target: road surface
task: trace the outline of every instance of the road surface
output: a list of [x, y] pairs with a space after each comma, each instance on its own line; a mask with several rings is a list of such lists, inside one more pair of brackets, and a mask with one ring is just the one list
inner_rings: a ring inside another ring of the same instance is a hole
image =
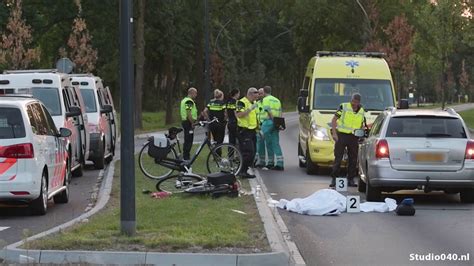
[[[321, 217], [301, 215], [280, 210], [281, 215], [301, 253], [308, 265], [410, 265], [417, 263], [410, 261], [410, 255], [434, 253], [434, 254], [453, 253], [460, 255], [470, 253], [470, 262], [456, 262], [444, 261], [449, 265], [474, 265], [474, 204], [460, 204], [458, 195], [446, 195], [442, 193], [431, 193], [427, 195], [408, 191], [403, 193], [389, 194], [389, 196], [399, 201], [407, 196], [415, 198], [416, 215], [412, 217], [397, 216], [393, 213], [366, 213], [350, 214], [344, 213], [339, 216], [331, 217]], [[269, 193], [275, 193], [272, 197], [277, 200], [284, 198], [289, 200], [298, 197], [303, 198], [323, 188], [328, 188], [330, 180], [329, 171], [313, 176], [307, 175], [304, 169], [298, 167], [297, 151], [298, 119], [297, 113], [288, 113], [287, 118], [287, 129], [281, 133], [280, 140], [285, 158], [285, 172], [260, 170]], [[357, 188], [349, 188], [349, 195], [361, 195], [361, 201], [365, 202], [365, 195], [357, 192]], [[424, 265], [430, 265], [436, 262], [418, 262]]]

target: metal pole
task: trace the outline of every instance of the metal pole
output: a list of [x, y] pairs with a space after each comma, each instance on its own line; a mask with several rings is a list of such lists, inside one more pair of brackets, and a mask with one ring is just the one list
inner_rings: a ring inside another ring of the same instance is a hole
[[204, 20], [205, 32], [205, 68], [204, 72], [205, 76], [205, 102], [207, 103], [210, 99], [209, 94], [211, 89], [210, 78], [210, 57], [209, 59], [210, 54], [209, 31], [209, 5], [208, 0], [204, 0], [204, 12], [205, 12], [204, 16], [205, 22]]
[[120, 153], [121, 159], [121, 188], [120, 208], [121, 212], [121, 233], [131, 236], [135, 235], [136, 229], [135, 204], [135, 171], [134, 148], [134, 104], [133, 81], [133, 62], [132, 53], [133, 17], [132, 8], [133, 4], [132, 0], [121, 0], [120, 11], [120, 70], [121, 92], [121, 149]]

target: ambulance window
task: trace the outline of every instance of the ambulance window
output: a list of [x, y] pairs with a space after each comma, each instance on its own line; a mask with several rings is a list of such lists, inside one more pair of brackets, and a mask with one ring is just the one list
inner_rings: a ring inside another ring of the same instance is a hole
[[27, 108], [27, 112], [29, 120], [32, 130], [32, 132], [36, 135], [38, 135], [38, 126], [34, 115], [33, 114], [32, 106], [30, 105], [28, 105]]
[[61, 109], [62, 110], [60, 102], [60, 96], [58, 90], [58, 88], [44, 87], [36, 87], [32, 89], [32, 93], [34, 97], [42, 102], [48, 109], [50, 113], [54, 116], [61, 115], [62, 113]]
[[81, 89], [80, 91], [82, 95], [86, 110], [87, 113], [93, 113], [97, 111], [95, 95], [94, 97], [94, 91], [91, 89]]
[[100, 107], [103, 107], [104, 103], [103, 104], [102, 94], [100, 90], [97, 90], [98, 100], [99, 98], [99, 103]]
[[62, 90], [64, 104], [66, 112], [70, 111], [69, 110], [70, 105], [71, 107], [71, 102], [68, 95], [67, 94], [67, 89], [66, 89]]
[[1, 107], [0, 110], [0, 139], [7, 139], [22, 138], [26, 136], [25, 129], [22, 116], [20, 110], [17, 108], [5, 108]]

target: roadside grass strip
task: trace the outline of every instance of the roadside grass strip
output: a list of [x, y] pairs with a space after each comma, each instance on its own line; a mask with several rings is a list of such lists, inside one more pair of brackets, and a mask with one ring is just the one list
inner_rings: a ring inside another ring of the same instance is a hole
[[[156, 182], [145, 178], [139, 169], [136, 161], [136, 210], [137, 234], [131, 238], [120, 234], [120, 162], [117, 162], [113, 188], [110, 201], [102, 211], [91, 219], [62, 232], [39, 240], [26, 243], [22, 248], [31, 249], [54, 250], [94, 250], [127, 251], [189, 252], [236, 253], [254, 253], [270, 251], [262, 222], [252, 195], [246, 195], [236, 198], [231, 198], [224, 196], [214, 200], [209, 196], [199, 196], [183, 194], [175, 194], [165, 199], [154, 199], [148, 194], [143, 194], [142, 190], [155, 191]], [[193, 173], [205, 173], [205, 161], [208, 150], [204, 150], [199, 159], [193, 164]], [[249, 188], [247, 179], [242, 186]]]
[[463, 118], [465, 122], [470, 129], [474, 129], [474, 109], [473, 109], [465, 111], [459, 113]]
[[[165, 118], [166, 114], [163, 110], [158, 112], [144, 112], [142, 113], [142, 117], [143, 129], [135, 130], [135, 133], [147, 133], [160, 130], [164, 130], [172, 126], [173, 125], [166, 125], [165, 122]], [[179, 112], [174, 112], [173, 115], [173, 121], [180, 121], [179, 116]], [[117, 113], [117, 128], [120, 128], [120, 113]], [[181, 123], [179, 122], [175, 122], [174, 125], [178, 125]]]

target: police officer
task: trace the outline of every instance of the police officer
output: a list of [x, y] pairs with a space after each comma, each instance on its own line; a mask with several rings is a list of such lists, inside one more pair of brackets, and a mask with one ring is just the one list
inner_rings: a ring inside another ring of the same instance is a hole
[[258, 90], [257, 109], [257, 121], [259, 126], [257, 130], [256, 139], [256, 143], [257, 161], [255, 167], [260, 168], [267, 167], [266, 158], [266, 154], [265, 141], [263, 133], [260, 129], [261, 129], [261, 125], [263, 117], [267, 115], [263, 108], [263, 99], [265, 96], [264, 90], [265, 89], [261, 88]]
[[237, 103], [236, 114], [238, 122], [238, 134], [239, 146], [243, 157], [242, 168], [240, 172], [239, 176], [243, 178], [255, 178], [255, 175], [247, 173], [248, 169], [253, 165], [255, 154], [256, 130], [258, 126], [257, 121], [257, 105], [256, 101], [258, 98], [258, 92], [256, 88], [252, 87], [247, 90], [247, 95], [241, 99]]
[[207, 106], [203, 112], [203, 116], [207, 119], [212, 120], [217, 117], [218, 122], [211, 123], [209, 126], [212, 135], [217, 144], [223, 143], [225, 135], [226, 120], [225, 115], [226, 117], [225, 111], [226, 105], [224, 101], [224, 95], [222, 91], [217, 88], [214, 92], [214, 98], [210, 100]]
[[264, 97], [262, 101], [262, 106], [263, 112], [260, 112], [261, 128], [264, 135], [264, 140], [267, 151], [268, 159], [267, 164], [267, 168], [280, 171], [284, 170], [284, 163], [282, 151], [279, 142], [279, 130], [277, 130], [274, 124], [273, 119], [275, 117], [281, 117], [282, 113], [282, 108], [280, 100], [272, 95], [271, 94], [272, 89], [270, 86], [266, 86], [263, 88], [264, 92]]
[[228, 122], [227, 127], [228, 129], [229, 143], [236, 145], [237, 143], [237, 118], [235, 113], [236, 111], [237, 100], [240, 98], [240, 91], [237, 89], [232, 89], [229, 94], [226, 105], [226, 111]]
[[197, 108], [194, 100], [197, 96], [197, 89], [193, 87], [188, 89], [188, 96], [181, 100], [180, 109], [180, 114], [183, 128], [184, 132], [183, 158], [183, 159], [188, 160], [190, 159], [190, 153], [192, 146], [193, 142], [194, 130], [194, 124], [197, 119]]
[[332, 119], [332, 136], [335, 142], [335, 146], [334, 151], [335, 159], [331, 175], [332, 179], [330, 187], [335, 187], [335, 178], [339, 176], [341, 162], [346, 148], [348, 152], [348, 170], [347, 174], [348, 180], [348, 186], [355, 187], [356, 185], [353, 178], [357, 176], [358, 139], [354, 134], [354, 131], [358, 129], [362, 129], [365, 123], [365, 112], [361, 104], [361, 95], [357, 93], [352, 95], [351, 102], [342, 103]]

